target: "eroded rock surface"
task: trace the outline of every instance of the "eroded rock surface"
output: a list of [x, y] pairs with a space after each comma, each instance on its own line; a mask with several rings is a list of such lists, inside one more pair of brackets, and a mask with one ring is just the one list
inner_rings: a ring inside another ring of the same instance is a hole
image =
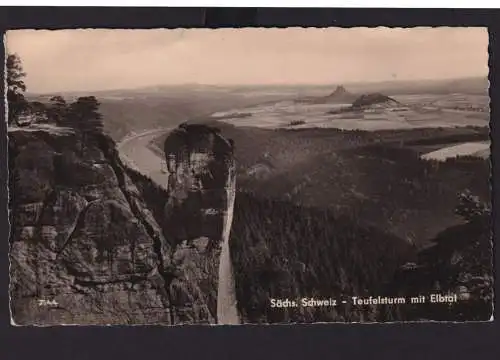
[[170, 232], [175, 247], [174, 266], [184, 270], [185, 278], [178, 277], [172, 286], [181, 289], [186, 289], [188, 284], [200, 286], [202, 299], [188, 299], [179, 291], [174, 291], [175, 295], [173, 299], [180, 307], [185, 300], [208, 305], [208, 311], [216, 317], [218, 323], [234, 324], [238, 322], [231, 261], [229, 255], [229, 233], [231, 227], [235, 193], [235, 167], [232, 143], [221, 136], [215, 129], [202, 125], [183, 125], [171, 133], [164, 143], [164, 148], [169, 175], [168, 188], [169, 199], [165, 207], [165, 229], [176, 229]]
[[[150, 206], [144, 195], [144, 189], [153, 185], [148, 183], [135, 184], [119, 159], [113, 141], [101, 134], [84, 140], [71, 130], [26, 129], [9, 132], [9, 181], [11, 229], [10, 246], [11, 275], [10, 294], [13, 321], [19, 325], [96, 324], [147, 324], [214, 323], [216, 319], [217, 273], [220, 243], [224, 237], [223, 233], [227, 208], [223, 199], [202, 196], [201, 202], [189, 195], [190, 181], [196, 179], [188, 174], [203, 174], [203, 189], [216, 188], [222, 179], [230, 179], [232, 151], [218, 164], [220, 139], [212, 143], [195, 136], [198, 145], [181, 149], [209, 149], [200, 153], [213, 155], [193, 161], [180, 161], [173, 165], [176, 171], [172, 178], [183, 185], [172, 186], [172, 200], [165, 207], [167, 211], [182, 212], [189, 208], [200, 222], [192, 224], [187, 237], [183, 215], [177, 218], [158, 213], [158, 205]], [[213, 170], [216, 180], [206, 180], [204, 165]], [[181, 192], [187, 190], [188, 203], [182, 202]], [[159, 218], [175, 220], [160, 225]], [[218, 217], [214, 214], [224, 214], [218, 221], [205, 221]]]

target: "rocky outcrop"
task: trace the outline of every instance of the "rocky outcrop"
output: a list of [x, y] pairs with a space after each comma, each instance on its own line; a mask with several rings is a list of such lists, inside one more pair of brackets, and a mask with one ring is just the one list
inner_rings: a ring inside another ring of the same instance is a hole
[[[172, 221], [172, 204], [177, 204], [182, 198], [183, 181], [191, 185], [188, 173], [198, 174], [206, 163], [202, 160], [176, 163], [171, 190], [173, 198], [165, 208], [171, 214], [165, 217], [158, 210], [159, 206], [149, 206], [144, 196], [145, 189], [153, 185], [143, 179], [141, 184], [131, 180], [130, 171], [121, 163], [112, 140], [102, 134], [84, 138], [70, 129], [33, 127], [9, 131], [9, 177], [11, 230], [10, 245], [10, 292], [13, 323], [20, 325], [94, 324], [153, 324], [216, 323], [217, 274], [221, 242], [228, 230], [225, 226], [229, 212], [224, 206], [224, 199], [206, 195], [203, 212], [198, 211], [198, 223], [190, 222], [191, 227], [182, 227], [185, 219], [181, 216]], [[228, 152], [220, 164], [216, 161], [207, 161], [216, 178], [202, 176], [204, 186], [215, 190], [220, 182], [230, 179], [232, 153]], [[201, 153], [220, 155], [222, 141], [204, 142], [203, 138], [195, 136], [189, 144]], [[180, 205], [176, 209], [199, 209], [201, 199], [188, 195], [188, 202]], [[206, 222], [206, 218], [216, 218], [209, 209], [219, 210], [220, 220]], [[226, 172], [221, 164], [229, 165]], [[187, 156], [193, 160], [197, 155]], [[221, 179], [219, 172], [226, 174]], [[202, 223], [207, 226], [197, 228]]]
[[[221, 136], [215, 129], [202, 125], [182, 125], [166, 138], [164, 148], [169, 176], [168, 187], [169, 198], [165, 208], [165, 227], [172, 230], [170, 236], [177, 250], [174, 256], [174, 265], [185, 270], [186, 278], [178, 277], [172, 286], [177, 290], [185, 289], [187, 284], [198, 284], [205, 295], [199, 302], [215, 305], [218, 322], [232, 324], [238, 322], [232, 274], [232, 266], [229, 255], [229, 234], [231, 227], [235, 193], [235, 166], [233, 154], [233, 144]], [[218, 289], [215, 293], [214, 288]]]

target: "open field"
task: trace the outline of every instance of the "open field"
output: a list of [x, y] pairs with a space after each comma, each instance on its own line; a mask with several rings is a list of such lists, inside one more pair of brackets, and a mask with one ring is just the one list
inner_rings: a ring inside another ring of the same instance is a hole
[[327, 104], [301, 103], [293, 101], [283, 101], [272, 104], [267, 104], [213, 113], [212, 118], [238, 126], [268, 128], [307, 128], [311, 127], [334, 128], [349, 130], [365, 130], [369, 131], [384, 130], [441, 127], [474, 126], [488, 126], [489, 120], [488, 97], [480, 95], [466, 95], [462, 94], [440, 95], [421, 94], [423, 95], [402, 95], [393, 97], [401, 105], [382, 108], [378, 107], [370, 108], [357, 111], [339, 111], [346, 108], [350, 104]]
[[486, 158], [490, 157], [489, 156], [490, 142], [469, 142], [464, 144], [455, 145], [447, 147], [422, 155], [422, 159], [427, 159], [444, 160], [448, 158], [459, 156], [464, 156], [468, 155]]

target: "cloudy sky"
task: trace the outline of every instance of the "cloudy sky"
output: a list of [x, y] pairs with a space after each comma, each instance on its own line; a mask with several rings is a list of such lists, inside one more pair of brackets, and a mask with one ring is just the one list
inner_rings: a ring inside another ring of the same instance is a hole
[[26, 83], [30, 92], [43, 92], [79, 90], [86, 91], [127, 88], [166, 84], [198, 83], [203, 84], [248, 84], [339, 83], [394, 80], [439, 79], [487, 75], [488, 37], [486, 28], [416, 28], [412, 29], [364, 28], [342, 29], [337, 28], [319, 29], [290, 28], [286, 29], [241, 29], [111, 30], [21, 30], [9, 31], [6, 36], [7, 52], [20, 54], [27, 75]]

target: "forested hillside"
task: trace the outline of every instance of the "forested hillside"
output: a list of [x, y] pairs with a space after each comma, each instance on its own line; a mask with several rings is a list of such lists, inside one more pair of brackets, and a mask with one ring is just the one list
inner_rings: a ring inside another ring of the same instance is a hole
[[[452, 212], [457, 205], [457, 194], [468, 189], [486, 202], [490, 202], [490, 163], [488, 159], [465, 157], [452, 159], [442, 162], [419, 159], [423, 152], [439, 145], [461, 141], [473, 141], [489, 139], [488, 128], [422, 129], [366, 132], [368, 131], [345, 131], [334, 129], [274, 130], [251, 128], [238, 128], [228, 124], [217, 123], [223, 135], [234, 140], [237, 165], [237, 183], [240, 190], [253, 192], [257, 197], [289, 201], [295, 204], [329, 209], [339, 215], [346, 215], [366, 225], [372, 225], [418, 245], [422, 244], [447, 227], [463, 223], [463, 219]], [[160, 137], [156, 142], [157, 146], [162, 141]]]
[[231, 252], [234, 264], [236, 288], [240, 309], [245, 322], [272, 322], [374, 321], [377, 315], [377, 309], [371, 307], [353, 308], [349, 303], [335, 308], [330, 307], [292, 308], [287, 309], [270, 307], [270, 299], [286, 299], [344, 297], [380, 294], [399, 266], [413, 259], [415, 249], [401, 239], [365, 225], [350, 217], [338, 217], [328, 210], [299, 206], [290, 202], [259, 198], [249, 193], [239, 192], [236, 199], [234, 219], [231, 240]]

